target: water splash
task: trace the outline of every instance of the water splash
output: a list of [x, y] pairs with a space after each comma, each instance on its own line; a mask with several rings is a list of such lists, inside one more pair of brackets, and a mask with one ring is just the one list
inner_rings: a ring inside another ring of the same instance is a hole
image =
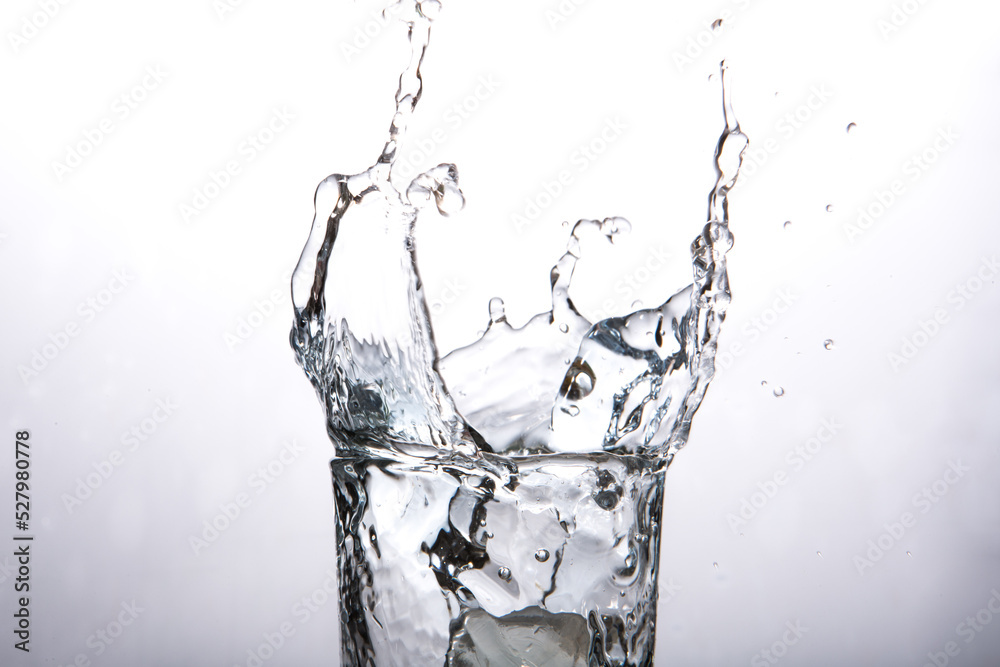
[[508, 324], [502, 299], [491, 299], [486, 331], [478, 341], [439, 359], [417, 265], [413, 231], [425, 218], [453, 215], [465, 205], [455, 165], [442, 164], [414, 178], [401, 193], [390, 179], [395, 160], [423, 88], [420, 68], [427, 46], [432, 18], [441, 10], [437, 0], [399, 0], [393, 10], [408, 24], [412, 55], [399, 80], [394, 114], [384, 148], [372, 168], [353, 176], [333, 174], [317, 187], [313, 225], [293, 278], [294, 322], [291, 345], [326, 409], [327, 429], [340, 455], [405, 455], [440, 458], [480, 458], [483, 454], [605, 453], [641, 455], [668, 463], [687, 440], [691, 421], [712, 378], [718, 336], [730, 298], [725, 257], [733, 242], [728, 223], [728, 193], [735, 184], [747, 142], [732, 111], [730, 84], [725, 64], [721, 68], [725, 126], [715, 151], [717, 181], [709, 196], [707, 224], [691, 245], [693, 282], [657, 307], [640, 309], [624, 316], [590, 322], [578, 312], [569, 295], [573, 272], [592, 236], [612, 242], [631, 225], [621, 217], [578, 221], [572, 228], [566, 250], [551, 269], [551, 308], [517, 329]]

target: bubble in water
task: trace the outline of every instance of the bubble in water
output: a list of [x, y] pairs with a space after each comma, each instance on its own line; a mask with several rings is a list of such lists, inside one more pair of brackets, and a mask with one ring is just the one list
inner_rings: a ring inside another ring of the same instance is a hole
[[849, 133], [858, 126], [855, 124], [857, 123], [851, 122], [847, 125], [846, 129], [847, 133]]
[[833, 339], [826, 339], [823, 344], [824, 348], [827, 350], [832, 350], [834, 347], [834, 343]]
[[559, 330], [563, 333], [567, 333], [569, 332], [569, 328], [568, 324], [559, 324]]
[[536, 560], [540, 562], [546, 562], [549, 558], [550, 555], [548, 551], [544, 549], [538, 549], [534, 555]]
[[773, 394], [776, 397], [780, 397], [784, 395], [785, 391], [782, 387], [778, 387], [774, 389]]
[[832, 204], [826, 206], [826, 211], [829, 212], [833, 212], [834, 208]]
[[499, 568], [497, 573], [499, 578], [506, 582], [510, 582], [512, 577], [511, 571], [508, 567], [504, 566]]
[[783, 224], [783, 228], [787, 228], [791, 226], [792, 224], [793, 223], [789, 220], [786, 220]]
[[570, 405], [561, 408], [562, 412], [572, 417], [579, 415], [580, 411], [579, 407], [575, 405]]

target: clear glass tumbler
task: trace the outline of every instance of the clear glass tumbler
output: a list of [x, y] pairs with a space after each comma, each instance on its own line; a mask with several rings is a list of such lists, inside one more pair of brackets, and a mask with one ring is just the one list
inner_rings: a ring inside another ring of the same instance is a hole
[[490, 456], [481, 469], [471, 462], [339, 458], [331, 461], [336, 501], [343, 665], [373, 666], [552, 667], [651, 665], [654, 645], [660, 520], [665, 467], [638, 457], [590, 454], [506, 458]]

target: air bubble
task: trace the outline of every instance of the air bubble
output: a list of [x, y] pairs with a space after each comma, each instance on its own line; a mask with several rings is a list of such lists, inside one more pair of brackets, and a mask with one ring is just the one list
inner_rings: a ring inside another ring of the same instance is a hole
[[549, 559], [550, 555], [548, 551], [544, 549], [538, 549], [534, 555], [536, 560], [540, 562], [545, 562]]
[[569, 326], [564, 323], [559, 325], [559, 330], [563, 333], [568, 333], [569, 331]]
[[506, 582], [510, 582], [512, 575], [511, 571], [508, 567], [504, 566], [499, 568], [497, 573], [499, 578]]
[[834, 343], [833, 339], [826, 339], [823, 344], [824, 348], [827, 350], [832, 350], [834, 347]]
[[774, 389], [773, 394], [776, 397], [781, 397], [784, 395], [785, 391], [782, 387], [778, 387]]
[[561, 410], [565, 413], [572, 417], [579, 415], [580, 411], [579, 407], [575, 405], [569, 405], [571, 406], [562, 407]]

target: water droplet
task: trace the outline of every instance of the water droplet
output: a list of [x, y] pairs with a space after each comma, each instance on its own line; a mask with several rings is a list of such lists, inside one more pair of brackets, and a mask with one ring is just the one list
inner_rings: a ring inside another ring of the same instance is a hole
[[718, 562], [714, 562], [713, 565], [716, 570], [720, 569], [719, 568], [719, 566]]
[[549, 558], [550, 555], [548, 551], [544, 549], [538, 549], [534, 555], [536, 560], [540, 562], [546, 562]]
[[499, 567], [498, 574], [499, 578], [508, 583], [511, 580], [512, 576], [511, 570], [507, 567]]
[[638, 309], [642, 307], [642, 301], [640, 300], [636, 300], [632, 302], [631, 307], [633, 309]]
[[832, 204], [826, 206], [826, 211], [829, 212], [833, 212], [834, 208]]
[[816, 552], [818, 556], [822, 558], [823, 557], [821, 552], [819, 551]]
[[571, 405], [569, 406], [560, 408], [562, 411], [572, 417], [579, 415], [580, 411], [579, 407], [575, 405]]
[[563, 333], [568, 333], [570, 327], [566, 324], [564, 323], [559, 325], [559, 330]]
[[785, 391], [782, 387], [778, 387], [774, 389], [773, 394], [776, 397], [780, 397], [784, 395]]
[[713, 30], [718, 30], [723, 24], [723, 18], [722, 20], [721, 18], [714, 21], [711, 26]]
[[850, 133], [853, 129], [857, 127], [856, 123], [852, 122], [851, 122], [847, 125], [846, 129], [847, 133]]
[[787, 228], [791, 226], [792, 224], [793, 223], [789, 220], [786, 220], [783, 224], [783, 228]]
[[623, 597], [627, 596], [626, 595], [626, 591], [625, 590], [621, 590], [620, 592], [620, 596]]
[[912, 555], [910, 551], [907, 551], [907, 556], [912, 557]]
[[569, 221], [564, 221], [560, 224], [564, 227], [568, 227], [569, 225]]
[[761, 386], [767, 386], [767, 382], [766, 380], [762, 380], [761, 382]]
[[832, 350], [834, 347], [834, 341], [831, 339], [826, 339], [823, 344], [824, 348], [827, 350]]
[[506, 322], [505, 307], [503, 299], [499, 297], [493, 297], [489, 302], [489, 309], [490, 323], [493, 324], [504, 322]]
[[439, 16], [442, 7], [440, 2], [437, 0], [421, 0], [417, 5], [421, 14], [428, 19], [433, 20]]

